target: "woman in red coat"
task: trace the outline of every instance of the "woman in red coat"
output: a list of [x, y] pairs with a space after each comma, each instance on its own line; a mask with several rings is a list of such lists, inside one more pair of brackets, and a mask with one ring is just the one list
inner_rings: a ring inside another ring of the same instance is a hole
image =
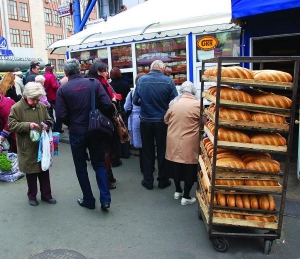
[[8, 119], [11, 109], [11, 107], [16, 103], [12, 99], [4, 97], [1, 93], [0, 95], [0, 129], [1, 133], [0, 138], [1, 142], [3, 142], [7, 139], [10, 145], [9, 153], [10, 152], [17, 153], [16, 138], [15, 133], [11, 133], [8, 128]]

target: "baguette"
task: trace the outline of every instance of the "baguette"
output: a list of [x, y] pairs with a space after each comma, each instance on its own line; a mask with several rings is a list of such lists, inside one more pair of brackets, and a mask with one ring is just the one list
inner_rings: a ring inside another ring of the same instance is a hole
[[224, 213], [214, 212], [213, 215], [215, 217], [226, 218], [239, 219], [243, 219], [245, 218], [244, 215], [238, 214], [228, 213]]
[[285, 117], [283, 116], [276, 115], [272, 114], [262, 113], [255, 113], [251, 115], [251, 120], [253, 121], [260, 122], [277, 123], [283, 124], [287, 123]]
[[243, 195], [242, 196], [243, 207], [247, 209], [250, 209], [251, 207], [249, 196], [250, 195], [245, 194]]
[[290, 108], [292, 104], [292, 100], [285, 96], [278, 95], [271, 93], [267, 93], [265, 94], [261, 94], [253, 97], [253, 101], [255, 104], [273, 107], [282, 108], [286, 109]]
[[220, 194], [219, 192], [217, 200], [218, 201], [218, 205], [222, 206], [226, 206], [226, 198], [225, 194]]
[[262, 171], [269, 172], [279, 172], [280, 170], [280, 165], [277, 164], [279, 164], [277, 161], [269, 159], [257, 159], [250, 162], [246, 163], [245, 169], [252, 170]]
[[268, 217], [262, 216], [253, 216], [247, 215], [246, 214], [245, 219], [250, 220], [264, 222], [276, 222], [276, 218], [273, 216]]
[[234, 179], [218, 179], [216, 180], [215, 181], [216, 185], [220, 185], [233, 186], [237, 186], [244, 185], [245, 181], [246, 180], [241, 180], [237, 179], [233, 180]]
[[260, 209], [265, 210], [269, 210], [270, 206], [270, 205], [269, 201], [266, 195], [263, 195], [259, 197], [259, 205]]
[[230, 207], [235, 207], [236, 205], [236, 203], [235, 196], [231, 194], [227, 194], [226, 196], [228, 197], [226, 197], [227, 205]]
[[292, 76], [288, 73], [282, 71], [274, 70], [259, 70], [257, 71], [253, 71], [254, 75], [254, 79], [257, 80], [271, 81], [278, 82], [291, 82], [292, 80]]
[[272, 195], [271, 194], [267, 194], [268, 202], [269, 200], [269, 206], [270, 204], [269, 210], [275, 210], [276, 208], [276, 204], [274, 199]]
[[[249, 112], [241, 110], [228, 108], [222, 107], [220, 107], [219, 110], [219, 118], [225, 119], [240, 120], [250, 120], [251, 118], [251, 116]], [[211, 106], [209, 109], [209, 111], [213, 114], [215, 114], [215, 106]]]
[[256, 144], [268, 145], [281, 146], [285, 146], [286, 144], [286, 139], [283, 137], [278, 133], [263, 133], [259, 134], [256, 134], [251, 137], [251, 143]]
[[263, 180], [245, 180], [245, 185], [250, 186], [278, 186], [278, 182], [277, 181]]
[[242, 196], [240, 195], [235, 195], [235, 202], [237, 207], [240, 208], [244, 208], [243, 203]]
[[253, 195], [250, 195], [249, 199], [250, 199], [251, 210], [252, 209], [258, 209], [259, 207], [259, 205], [257, 197]]

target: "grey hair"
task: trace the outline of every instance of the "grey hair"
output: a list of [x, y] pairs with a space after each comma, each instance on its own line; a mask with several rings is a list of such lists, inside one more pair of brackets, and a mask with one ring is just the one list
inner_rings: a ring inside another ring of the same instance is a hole
[[179, 93], [186, 93], [186, 92], [190, 93], [194, 95], [196, 95], [196, 88], [193, 83], [189, 81], [185, 81], [184, 84], [183, 82], [179, 89]]
[[66, 74], [67, 75], [71, 75], [80, 73], [80, 64], [78, 60], [76, 59], [71, 59], [67, 60], [64, 64], [64, 70]]
[[23, 96], [26, 98], [35, 99], [39, 99], [43, 96], [46, 95], [45, 91], [41, 83], [37, 82], [28, 82], [25, 86], [23, 93]]
[[150, 70], [163, 70], [165, 68], [165, 64], [160, 60], [157, 60], [153, 61], [150, 67]]
[[45, 82], [46, 79], [45, 78], [43, 75], [37, 75], [35, 78], [35, 82]]

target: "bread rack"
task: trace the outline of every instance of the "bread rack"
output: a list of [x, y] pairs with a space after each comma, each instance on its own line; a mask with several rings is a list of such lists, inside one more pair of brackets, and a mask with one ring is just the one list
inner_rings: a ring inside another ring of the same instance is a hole
[[[292, 146], [295, 117], [296, 104], [300, 58], [291, 56], [271, 57], [259, 57], [220, 57], [202, 61], [201, 82], [201, 104], [205, 99], [215, 103], [215, 114], [211, 114], [202, 104], [200, 110], [201, 115], [206, 117], [214, 122], [215, 126], [215, 133], [213, 134], [207, 130], [201, 119], [200, 121], [199, 170], [196, 194], [198, 202], [198, 217], [203, 220], [207, 230], [209, 238], [212, 242], [215, 249], [220, 252], [224, 252], [230, 247], [225, 237], [234, 237], [263, 238], [264, 242], [263, 252], [268, 255], [271, 251], [273, 241], [280, 238], [282, 228], [288, 178], [289, 166]], [[227, 173], [222, 175], [222, 169], [216, 166], [216, 155], [218, 147], [236, 150], [263, 152], [274, 154], [278, 153], [285, 157], [285, 163], [283, 167], [281, 164], [281, 171], [276, 175], [272, 174], [230, 169], [223, 169]], [[293, 67], [293, 83], [280, 83], [250, 79], [224, 78], [221, 77], [221, 68], [223, 64], [252, 64], [257, 63], [262, 70], [267, 62], [289, 62]], [[239, 86], [251, 88], [263, 89], [268, 92], [279, 90], [292, 99], [292, 105], [290, 109], [281, 109], [252, 104], [240, 103], [220, 99], [220, 89], [221, 85], [229, 85], [233, 87]], [[286, 146], [268, 146], [234, 142], [218, 141], [218, 130], [220, 126], [224, 127], [244, 130], [249, 131], [266, 132], [277, 132], [287, 137], [287, 142]], [[262, 194], [266, 193], [275, 195], [278, 199], [275, 211], [265, 211], [260, 209], [256, 210], [233, 207], [214, 205], [214, 197], [215, 193], [248, 194]], [[289, 124], [256, 123], [219, 119], [219, 109], [221, 106], [241, 109], [249, 111], [257, 111], [283, 115], [289, 120]], [[278, 186], [263, 187], [259, 186], [234, 186], [216, 185], [215, 180], [224, 177], [230, 179], [241, 179], [245, 178], [252, 179], [274, 179], [278, 180]], [[254, 216], [273, 217], [274, 222], [265, 222], [253, 220], [230, 218], [223, 218], [214, 216], [214, 213], [221, 213], [219, 212]], [[213, 144], [213, 155], [211, 163], [207, 162], [209, 160], [202, 141], [204, 133], [208, 136]], [[204, 82], [216, 82], [217, 88], [216, 96], [212, 96], [204, 91]], [[217, 76], [203, 76], [207, 64], [213, 64], [218, 66], [218, 71]], [[202, 169], [202, 176], [199, 174]]]

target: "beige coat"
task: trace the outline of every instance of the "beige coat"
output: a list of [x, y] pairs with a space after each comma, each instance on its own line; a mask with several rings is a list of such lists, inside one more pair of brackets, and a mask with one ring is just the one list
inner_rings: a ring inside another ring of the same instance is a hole
[[17, 139], [18, 158], [19, 166], [20, 171], [27, 174], [33, 173], [37, 173], [42, 172], [41, 163], [37, 162], [39, 142], [32, 142], [30, 138], [30, 130], [29, 126], [32, 122], [36, 123], [40, 126], [39, 131], [41, 134], [43, 126], [41, 124], [42, 120], [51, 123], [51, 119], [47, 111], [47, 107], [40, 103], [36, 104], [36, 108], [33, 109], [27, 104], [23, 98], [18, 102], [12, 106], [10, 115], [9, 116], [9, 130], [16, 133]]
[[184, 93], [178, 100], [174, 101], [169, 108], [164, 118], [165, 123], [168, 124], [167, 142], [166, 155], [165, 154], [166, 159], [174, 162], [188, 164], [198, 164], [199, 131], [200, 111], [200, 101], [196, 99], [193, 95], [188, 93]]

